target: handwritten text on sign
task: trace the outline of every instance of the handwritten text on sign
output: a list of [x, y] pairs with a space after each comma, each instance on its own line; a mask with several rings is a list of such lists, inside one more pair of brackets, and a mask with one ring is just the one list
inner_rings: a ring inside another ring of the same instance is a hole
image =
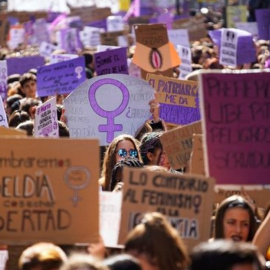
[[240, 184], [269, 184], [270, 166], [269, 152], [270, 134], [270, 81], [268, 72], [263, 72], [259, 73], [242, 73], [238, 74], [234, 73], [223, 74], [217, 73], [202, 74], [203, 87], [201, 89], [203, 98], [202, 103], [205, 124], [207, 155], [207, 173], [216, 178], [219, 184], [229, 183]]
[[128, 229], [132, 228], [131, 224], [136, 225], [134, 221], [134, 213], [143, 213], [151, 211], [155, 211], [160, 212], [167, 216], [175, 219], [174, 224], [181, 235], [186, 241], [185, 243], [190, 247], [204, 239], [208, 239], [210, 231], [210, 220], [214, 189], [213, 191], [214, 179], [197, 176], [185, 176], [177, 174], [172, 174], [156, 172], [151, 172], [146, 170], [129, 168], [124, 168], [124, 182], [125, 182], [123, 195], [122, 214], [120, 235], [120, 239], [126, 235]]

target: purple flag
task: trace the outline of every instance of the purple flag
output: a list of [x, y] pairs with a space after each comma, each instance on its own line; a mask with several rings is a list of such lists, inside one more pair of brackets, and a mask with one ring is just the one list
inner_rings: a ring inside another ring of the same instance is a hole
[[260, 39], [269, 40], [269, 34], [270, 16], [270, 9], [259, 9], [255, 10], [256, 19], [258, 26], [258, 38]]
[[86, 80], [85, 71], [85, 61], [83, 57], [79, 57], [71, 60], [65, 61], [58, 63], [45, 66], [38, 69], [37, 76], [38, 96], [42, 97], [43, 96], [48, 96], [58, 94], [64, 94], [72, 92], [77, 86]]
[[123, 47], [125, 48], [121, 48], [109, 50], [97, 53], [94, 54], [95, 66], [97, 74], [97, 75], [114, 74], [112, 73], [123, 74], [128, 74], [127, 57], [127, 48]]

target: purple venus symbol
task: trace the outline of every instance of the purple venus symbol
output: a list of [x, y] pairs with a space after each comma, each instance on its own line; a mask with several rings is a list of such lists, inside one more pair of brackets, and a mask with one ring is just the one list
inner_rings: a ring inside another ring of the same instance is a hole
[[[92, 84], [89, 90], [89, 101], [92, 108], [97, 114], [105, 118], [107, 118], [107, 124], [105, 125], [99, 125], [98, 131], [103, 132], [107, 132], [107, 136], [106, 140], [108, 144], [109, 143], [113, 140], [115, 131], [120, 131], [124, 130], [122, 124], [115, 124], [114, 122], [114, 118], [122, 113], [126, 108], [128, 104], [129, 100], [129, 92], [126, 86], [122, 83], [117, 80], [109, 78], [105, 79], [102, 79]], [[108, 84], [116, 86], [117, 88], [121, 90], [122, 94], [122, 99], [121, 103], [117, 109], [110, 111], [105, 110], [100, 107], [96, 100], [96, 93], [99, 88], [99, 87]]]

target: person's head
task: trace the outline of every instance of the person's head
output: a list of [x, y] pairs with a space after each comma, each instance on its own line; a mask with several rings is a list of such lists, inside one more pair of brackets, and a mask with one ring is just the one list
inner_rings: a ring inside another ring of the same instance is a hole
[[132, 136], [127, 134], [123, 134], [116, 137], [108, 146], [104, 156], [103, 163], [102, 173], [103, 181], [102, 186], [103, 184], [103, 189], [108, 191], [110, 182], [111, 176], [112, 171], [116, 163], [127, 156], [132, 156], [137, 158], [141, 161], [141, 157], [139, 151], [138, 142]]
[[140, 151], [143, 161], [145, 165], [157, 165], [165, 167], [168, 169], [170, 168], [170, 165], [166, 154], [163, 148], [160, 138], [162, 134], [162, 132], [150, 132], [148, 133], [147, 133], [142, 137], [140, 147]]
[[33, 118], [34, 120], [35, 115], [35, 111], [36, 107], [40, 105], [41, 104], [40, 101], [34, 98], [25, 98], [27, 99], [23, 99], [20, 105], [20, 109], [28, 113], [32, 120]]
[[214, 239], [220, 239], [224, 238], [227, 239], [231, 239], [234, 241], [250, 241], [252, 240], [257, 228], [256, 222], [255, 215], [251, 207], [247, 201], [242, 197], [238, 195], [234, 195], [225, 199], [219, 206], [216, 213], [215, 222], [215, 226]]
[[116, 163], [112, 171], [110, 183], [110, 191], [114, 191], [117, 184], [117, 183], [122, 182], [122, 176], [123, 168], [126, 167], [137, 167], [141, 168], [144, 165], [138, 158], [130, 156], [128, 156]]
[[26, 95], [24, 96], [34, 98], [36, 97], [36, 91], [37, 87], [36, 82], [37, 80], [35, 75], [31, 73], [26, 73], [22, 75], [20, 79], [21, 88], [22, 92]]
[[132, 256], [127, 254], [121, 254], [117, 255], [110, 257], [104, 261], [105, 265], [111, 270], [142, 270], [139, 261]]
[[95, 258], [87, 254], [77, 253], [79, 254], [74, 254], [70, 256], [66, 262], [64, 263], [60, 269], [61, 270], [109, 270], [104, 264]]
[[128, 235], [125, 244], [125, 252], [126, 252], [136, 257], [140, 262], [143, 270], [149, 269], [150, 270], [162, 270], [166, 269], [175, 270], [180, 270], [185, 269], [189, 262], [189, 259], [186, 248], [177, 231], [170, 225], [165, 216], [159, 213], [153, 212], [155, 213], [148, 213], [144, 215], [141, 221]]
[[264, 269], [260, 259], [261, 259], [256, 247], [250, 243], [240, 242], [236, 243], [230, 240], [222, 239], [214, 241], [201, 243], [194, 248], [191, 254], [191, 261], [190, 270], [255, 270], [260, 270]]
[[65, 123], [61, 121], [56, 121], [58, 122], [59, 132], [59, 137], [68, 137], [68, 138], [70, 137], [70, 133], [68, 128], [66, 124]]
[[67, 257], [63, 250], [59, 247], [51, 243], [47, 243], [43, 242], [42, 243], [38, 243], [31, 246], [25, 249], [22, 253], [19, 259], [19, 269], [22, 270], [58, 270], [62, 264], [66, 261]]
[[23, 98], [22, 96], [18, 94], [13, 94], [15, 95], [9, 96], [6, 100], [6, 106], [5, 108], [7, 116], [9, 116], [13, 113], [12, 112], [11, 106], [12, 106], [14, 102], [21, 100]]
[[20, 110], [18, 110], [14, 111], [10, 116], [9, 121], [9, 127], [16, 127], [21, 123], [26, 122], [24, 121], [30, 120], [30, 117], [28, 113], [24, 111]]
[[17, 129], [23, 130], [26, 131], [27, 135], [29, 136], [33, 136], [33, 134], [34, 124], [32, 120], [28, 120], [26, 121], [25, 121], [19, 124], [16, 128]]

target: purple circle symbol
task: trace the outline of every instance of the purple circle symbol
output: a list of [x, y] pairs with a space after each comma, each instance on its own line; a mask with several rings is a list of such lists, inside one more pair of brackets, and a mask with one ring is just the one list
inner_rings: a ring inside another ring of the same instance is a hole
[[[124, 130], [122, 124], [115, 124], [114, 122], [114, 118], [122, 113], [126, 108], [128, 104], [129, 100], [129, 92], [127, 88], [124, 84], [117, 80], [109, 78], [105, 78], [107, 79], [102, 79], [94, 83], [90, 86], [89, 93], [89, 101], [92, 108], [94, 112], [95, 112], [99, 115], [105, 118], [107, 118], [107, 124], [105, 125], [99, 125], [98, 129], [99, 129], [100, 132], [107, 132], [107, 136], [106, 140], [108, 144], [109, 143], [113, 140], [115, 131], [120, 131]], [[108, 84], [116, 86], [117, 88], [121, 90], [122, 94], [122, 99], [121, 103], [115, 110], [109, 111], [102, 109], [99, 105], [96, 100], [96, 93], [99, 88], [106, 84]]]

